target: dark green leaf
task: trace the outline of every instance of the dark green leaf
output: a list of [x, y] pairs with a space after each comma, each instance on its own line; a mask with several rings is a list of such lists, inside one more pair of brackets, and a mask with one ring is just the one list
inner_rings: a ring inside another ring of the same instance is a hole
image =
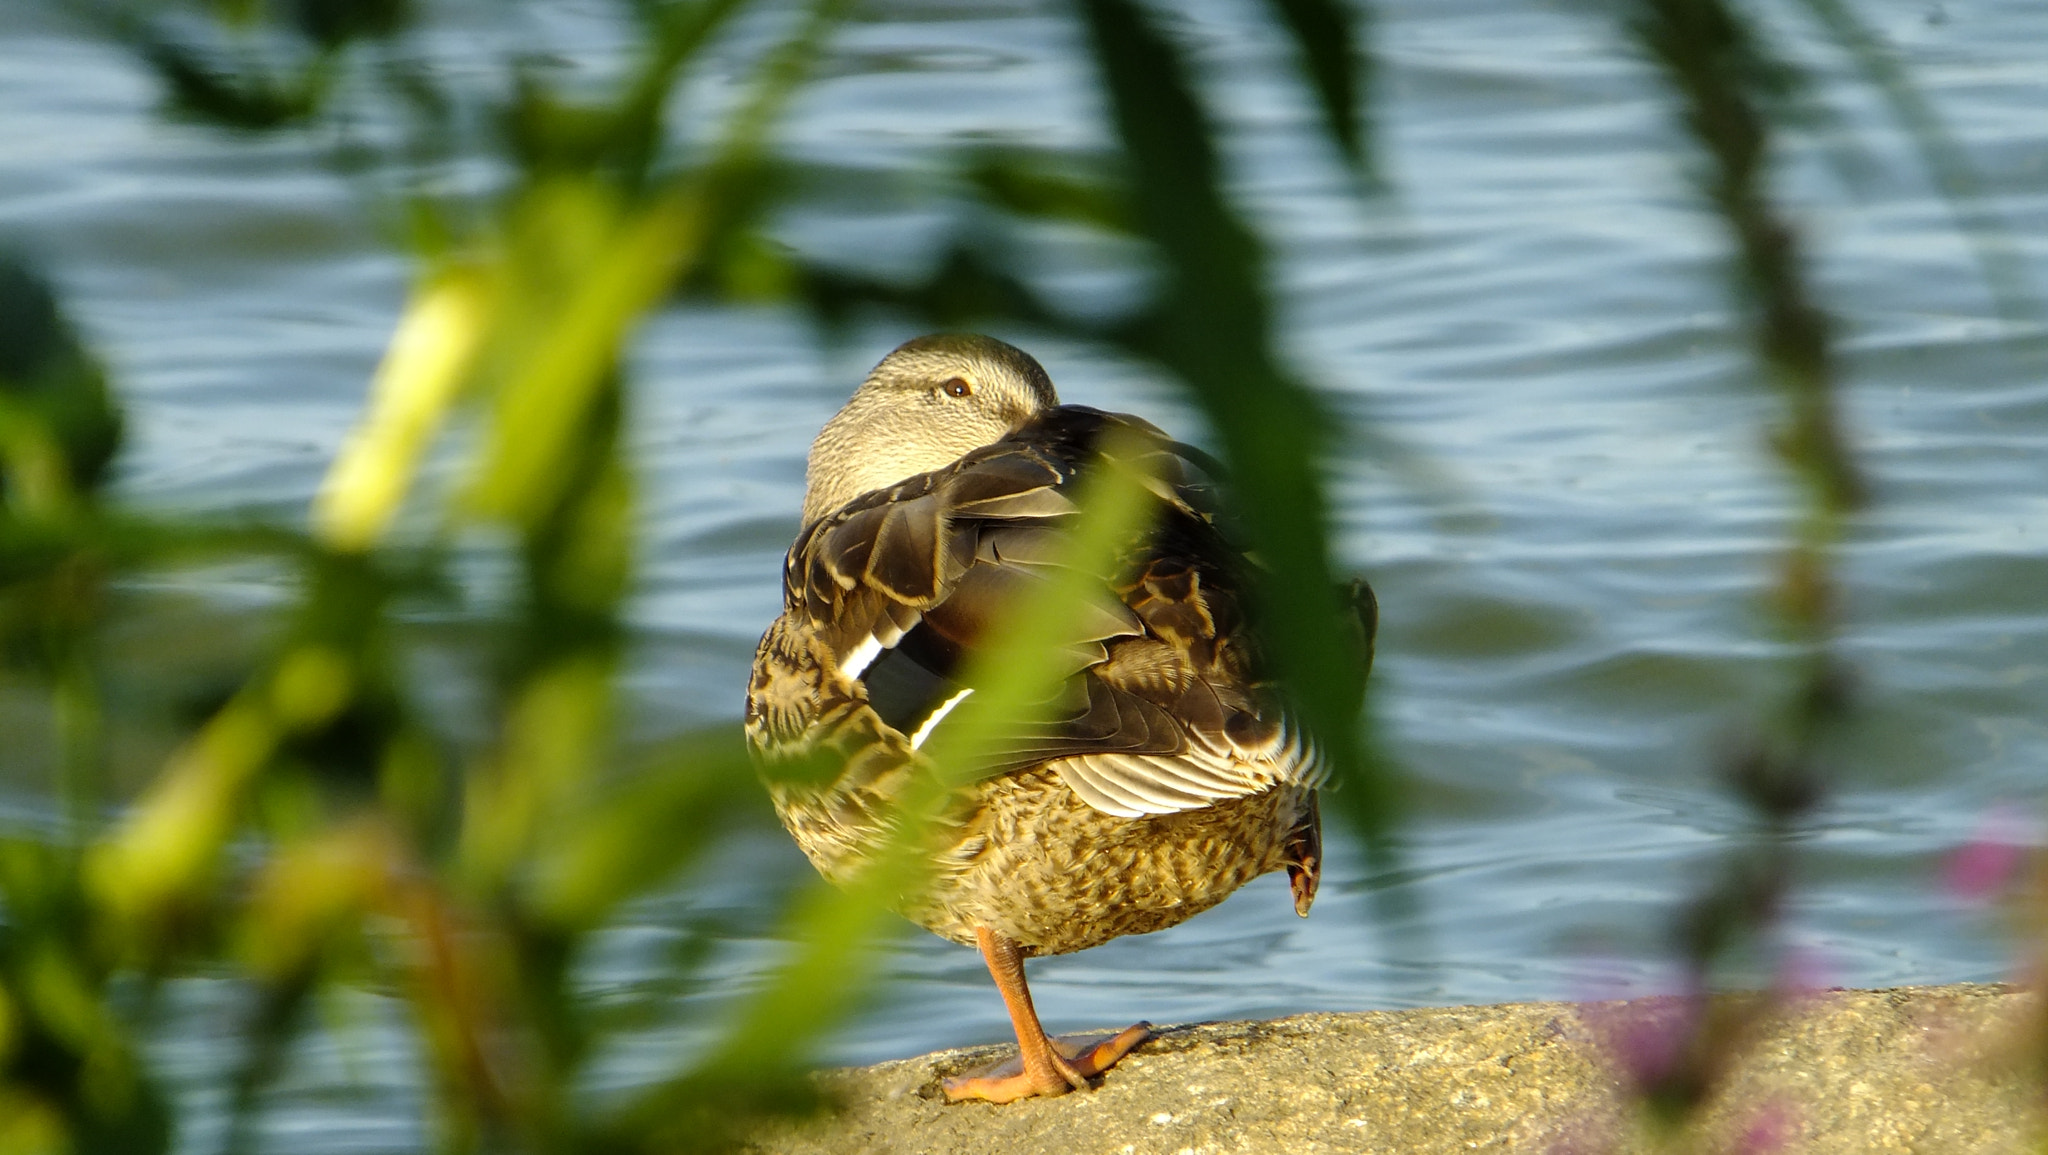
[[1369, 88], [1369, 59], [1360, 43], [1359, 27], [1370, 11], [1361, 4], [1355, 8], [1346, 0], [1266, 0], [1270, 9], [1293, 39], [1324, 118], [1327, 133], [1356, 174], [1370, 179], [1373, 169], [1368, 120], [1361, 107]]
[[[79, 341], [47, 283], [19, 257], [0, 252], [0, 402], [9, 402], [19, 415], [40, 421], [62, 454], [73, 488], [88, 491], [100, 482], [120, 443], [123, 423], [120, 413], [107, 389], [102, 369]], [[5, 497], [4, 480], [0, 480], [0, 499]]]
[[293, 0], [291, 12], [299, 30], [311, 40], [327, 49], [338, 48], [355, 39], [392, 37], [406, 26], [412, 13], [409, 0]]
[[137, 47], [170, 91], [172, 105], [178, 110], [225, 127], [253, 130], [270, 130], [306, 121], [317, 111], [325, 78], [317, 66], [289, 83], [264, 75], [235, 76], [214, 67], [196, 52], [156, 32], [137, 33]]
[[988, 202], [1020, 215], [1074, 221], [1119, 234], [1130, 230], [1127, 190], [1098, 174], [1075, 171], [1070, 157], [1008, 150], [989, 150], [971, 158], [963, 173]]
[[1000, 261], [990, 259], [978, 246], [963, 243], [950, 248], [927, 278], [905, 284], [814, 264], [799, 269], [799, 290], [816, 317], [832, 326], [850, 322], [862, 307], [874, 307], [907, 312], [943, 328], [959, 328], [994, 318], [1059, 327], [1072, 325], [1060, 319]]
[[1215, 427], [1232, 469], [1240, 521], [1263, 564], [1258, 592], [1261, 624], [1292, 701], [1344, 785], [1336, 801], [1371, 836], [1385, 832], [1393, 797], [1385, 766], [1367, 758], [1359, 740], [1355, 689], [1360, 656], [1345, 640], [1352, 637], [1326, 546], [1327, 514], [1320, 475], [1332, 422], [1309, 392], [1276, 362], [1262, 256], [1256, 240], [1223, 195], [1211, 130], [1176, 50], [1129, 0], [1085, 0], [1082, 4], [1116, 129], [1129, 154], [1137, 230], [1152, 240], [1167, 265], [1167, 285], [1155, 311], [1123, 332], [1124, 344], [1166, 366], [1188, 382]]

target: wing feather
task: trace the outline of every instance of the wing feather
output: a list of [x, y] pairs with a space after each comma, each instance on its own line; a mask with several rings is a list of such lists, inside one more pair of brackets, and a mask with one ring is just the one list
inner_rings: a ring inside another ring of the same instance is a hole
[[874, 525], [861, 580], [896, 601], [915, 606], [929, 606], [938, 600], [949, 576], [940, 548], [944, 534], [945, 510], [937, 494], [928, 494], [879, 508], [880, 520]]
[[[1056, 716], [1013, 735], [984, 769], [986, 776], [1049, 765], [1089, 807], [1130, 818], [1197, 809], [1285, 784], [1316, 785], [1323, 763], [1267, 687], [1240, 597], [1244, 563], [1190, 484], [1174, 443], [1138, 420], [1068, 405], [1052, 411], [1027, 428], [948, 467], [860, 497], [805, 529], [785, 566], [785, 630], [774, 647], [764, 638], [749, 699], [749, 731], [783, 751], [797, 741], [794, 719], [808, 717], [817, 736], [822, 722], [862, 713], [864, 726], [883, 732], [886, 757], [917, 765], [909, 734], [925, 737], [966, 687], [956, 680], [963, 658], [1027, 589], [1048, 576], [1064, 555], [1065, 522], [1077, 509], [1069, 492], [1103, 427], [1116, 422], [1151, 436], [1160, 513], [1155, 528], [1128, 548], [1123, 578], [1083, 605], [1070, 658], [1068, 703]], [[884, 775], [866, 765], [857, 781], [834, 785], [862, 795], [848, 804], [869, 807]], [[891, 678], [891, 705], [868, 708], [863, 676], [870, 668]], [[794, 659], [794, 637], [815, 638], [825, 654]], [[873, 649], [886, 656], [857, 663], [830, 659]]]

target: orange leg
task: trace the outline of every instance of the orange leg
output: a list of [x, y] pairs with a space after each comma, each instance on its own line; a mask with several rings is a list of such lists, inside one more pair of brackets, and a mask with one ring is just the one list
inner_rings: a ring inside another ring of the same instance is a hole
[[1089, 1078], [1106, 1070], [1150, 1036], [1149, 1024], [1140, 1023], [1110, 1037], [1071, 1042], [1047, 1037], [1037, 1016], [1025, 980], [1020, 944], [985, 927], [976, 927], [978, 945], [1009, 1011], [1019, 1044], [1019, 1058], [980, 1073], [946, 1080], [942, 1086], [948, 1102], [976, 1099], [1005, 1103], [1032, 1096], [1052, 1096], [1087, 1087]]

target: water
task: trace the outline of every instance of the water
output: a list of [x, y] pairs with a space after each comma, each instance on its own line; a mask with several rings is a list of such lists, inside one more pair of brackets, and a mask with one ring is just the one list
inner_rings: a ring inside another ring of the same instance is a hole
[[[1370, 575], [1382, 598], [1378, 709], [1415, 786], [1402, 870], [1376, 887], [1413, 905], [1380, 922], [1359, 854], [1339, 835], [1314, 919], [1297, 921], [1275, 876], [1176, 930], [1033, 965], [1034, 991], [1054, 1028], [1648, 991], [1671, 981], [1664, 928], [1743, 827], [1743, 812], [1713, 780], [1718, 757], [1784, 686], [1781, 654], [1756, 599], [1785, 541], [1792, 495], [1763, 445], [1775, 406], [1753, 376], [1725, 298], [1716, 227], [1690, 196], [1665, 101], [1600, 20], [1571, 7], [1410, 0], [1380, 5], [1381, 146], [1399, 194], [1376, 213], [1345, 199], [1335, 165], [1303, 132], [1308, 106], [1274, 75], [1284, 50], [1219, 4], [1183, 21], [1223, 94], [1237, 185], [1278, 237], [1290, 351], [1353, 426], [1334, 468], [1342, 559]], [[1787, 46], [1816, 67], [1833, 119], [1786, 174], [1843, 330], [1849, 425], [1878, 499], [1849, 529], [1845, 650], [1858, 666], [1865, 708], [1838, 789], [1802, 840], [1802, 886], [1784, 932], [1813, 978], [1850, 986], [1998, 978], [2010, 961], [1995, 915], [1943, 893], [1938, 865], [2000, 805], [2037, 810], [2047, 761], [2048, 387], [2041, 325], [2000, 326], [1948, 213], [1873, 99], [1809, 30], [1788, 22]], [[152, 115], [153, 93], [122, 56], [55, 20], [15, 10], [0, 46], [0, 232], [43, 255], [133, 404], [122, 491], [149, 506], [298, 516], [352, 417], [404, 294], [407, 270], [307, 141], [233, 139]], [[648, 733], [735, 716], [755, 636], [776, 610], [778, 557], [794, 531], [806, 442], [874, 359], [910, 333], [876, 324], [829, 350], [788, 314], [738, 311], [659, 317], [637, 349], [647, 536], [630, 688]], [[956, 12], [903, 4], [849, 29], [830, 75], [801, 102], [789, 139], [806, 157], [869, 170], [972, 141], [1083, 145], [1100, 139], [1072, 32], [1032, 6]], [[1864, 5], [1974, 157], [2037, 285], [2048, 286], [2048, 137], [2038, 59], [2048, 8], [2007, 3]], [[605, 938], [588, 975], [596, 993], [661, 1008], [602, 1067], [607, 1084], [647, 1076], [682, 1043], [675, 1022], [743, 987], [775, 954], [745, 882], [800, 875], [794, 848], [764, 829]], [[1001, 1006], [974, 954], [909, 931], [891, 949], [888, 993], [826, 1055], [859, 1062], [1009, 1036]], [[418, 1081], [402, 1044], [376, 1031], [306, 1045], [271, 1134], [344, 1150], [404, 1146], [410, 1130], [313, 1093], [337, 1078], [404, 1103]], [[787, 222], [785, 238], [814, 251], [915, 267], [937, 224], [907, 203], [854, 217], [851, 197]], [[1030, 341], [1069, 400], [1141, 411], [1187, 436], [1201, 429], [1161, 383], [1085, 349]], [[277, 601], [272, 575], [208, 570], [136, 586], [127, 595], [233, 608]], [[1057, 235], [1047, 237], [1047, 287], [1079, 302], [1113, 302], [1130, 284]], [[666, 963], [682, 915], [709, 911], [732, 925], [712, 981], [674, 979]], [[598, 4], [549, 8], [549, 39], [570, 68], [613, 50]], [[223, 1066], [223, 1035], [195, 1028], [162, 1053], [189, 1083]], [[183, 994], [195, 1024], [224, 996], [196, 986]], [[9, 812], [37, 809], [15, 782]]]

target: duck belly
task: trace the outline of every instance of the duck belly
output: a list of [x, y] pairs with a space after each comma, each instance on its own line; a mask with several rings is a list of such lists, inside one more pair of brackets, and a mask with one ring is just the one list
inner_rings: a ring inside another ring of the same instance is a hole
[[1285, 866], [1288, 837], [1309, 810], [1313, 791], [1289, 784], [1191, 811], [1133, 819], [1107, 815], [1088, 806], [1051, 770], [1042, 768], [1003, 776], [986, 783], [952, 853], [943, 856], [934, 889], [903, 913], [943, 937], [972, 945], [978, 924], [1013, 938], [1034, 956], [1084, 950], [1118, 937], [1165, 929], [1213, 906], [1252, 879]]

